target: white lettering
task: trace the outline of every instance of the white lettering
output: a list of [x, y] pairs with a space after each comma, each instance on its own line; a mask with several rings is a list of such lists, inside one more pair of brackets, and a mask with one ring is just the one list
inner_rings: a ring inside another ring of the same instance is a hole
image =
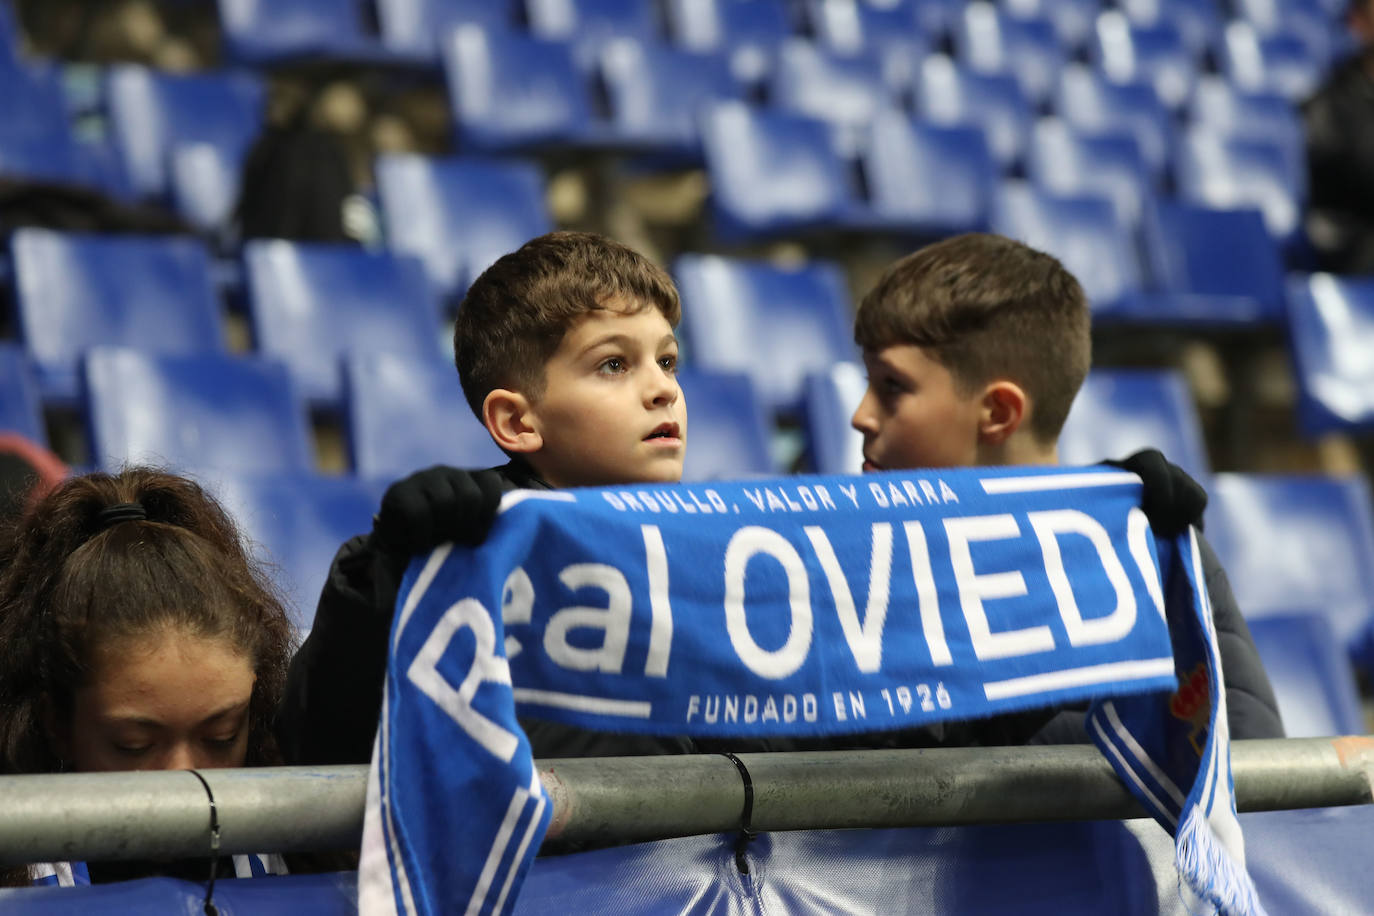
[[[727, 546], [725, 558], [725, 591], [724, 606], [728, 635], [738, 656], [758, 676], [779, 680], [791, 675], [802, 665], [810, 649], [813, 628], [808, 579], [804, 563], [794, 547], [778, 533], [760, 526], [745, 526], [734, 533]], [[749, 560], [759, 554], [767, 554], [781, 565], [787, 577], [791, 616], [788, 638], [780, 649], [769, 651], [758, 646], [749, 631], [745, 608], [745, 577]]]
[[659, 528], [653, 525], [643, 525], [641, 529], [645, 547], [651, 614], [651, 633], [645, 669], [645, 676], [667, 677], [673, 632], [673, 618], [670, 602], [668, 568], [666, 551]]
[[[1028, 519], [1040, 544], [1050, 585], [1055, 596], [1071, 645], [1077, 646], [1098, 644], [1116, 641], [1127, 635], [1134, 626], [1137, 614], [1137, 605], [1131, 584], [1111, 542], [1108, 532], [1092, 517], [1078, 510], [1064, 509], [1028, 513]], [[1060, 534], [1073, 534], [1086, 537], [1095, 549], [1116, 595], [1116, 608], [1104, 617], [1084, 620], [1070, 584], [1058, 540]]]
[[868, 485], [872, 496], [877, 504], [881, 507], [888, 507], [889, 503], [883, 491], [881, 484], [871, 481]]
[[816, 494], [822, 505], [832, 510], [836, 510], [837, 506], [829, 494], [827, 488], [823, 485], [816, 485], [815, 490]]
[[[560, 581], [569, 589], [596, 588], [606, 592], [608, 601], [605, 608], [578, 606], [561, 609], [550, 617], [544, 633], [544, 649], [550, 659], [560, 666], [573, 670], [594, 670], [617, 674], [621, 673], [628, 637], [632, 604], [630, 589], [622, 573], [613, 567], [603, 564], [573, 564], [559, 574]], [[567, 640], [568, 632], [575, 628], [601, 629], [604, 634], [600, 648], [586, 649], [571, 645]]]
[[872, 673], [881, 670], [883, 633], [888, 609], [892, 554], [892, 526], [888, 523], [872, 524], [869, 586], [864, 621], [860, 623], [851, 589], [826, 533], [818, 526], [807, 526], [804, 530], [816, 553], [829, 585], [843, 632], [859, 672]]
[[807, 509], [813, 511], [818, 510], [818, 503], [815, 497], [811, 492], [810, 488], [806, 486], [799, 486], [797, 491], [802, 502]]
[[917, 590], [919, 610], [924, 637], [931, 655], [932, 663], [937, 666], [945, 666], [954, 663], [946, 639], [938, 599], [938, 594], [931, 565], [927, 540], [919, 521], [904, 521], [903, 526], [908, 544], [914, 584]]
[[[505, 626], [530, 623], [534, 601], [534, 588], [528, 574], [520, 567], [516, 567], [508, 576], [503, 586], [502, 599], [502, 619]], [[505, 654], [508, 659], [516, 657], [522, 650], [520, 642], [513, 636], [507, 635], [504, 641]]]
[[857, 498], [857, 485], [850, 485], [838, 484], [839, 488], [851, 501], [856, 509], [860, 506]]
[[1166, 619], [1166, 615], [1161, 581], [1147, 517], [1141, 508], [1132, 508], [1128, 516], [1128, 546], [1131, 554], [1144, 579], [1147, 591], [1161, 618]]
[[1054, 649], [1054, 641], [1049, 627], [1044, 625], [995, 633], [991, 632], [983, 604], [984, 600], [1018, 597], [1027, 594], [1024, 578], [1018, 570], [985, 574], [975, 573], [969, 547], [970, 542], [1008, 539], [1018, 537], [1020, 532], [1015, 518], [1009, 514], [1002, 515], [949, 518], [944, 520], [955, 577], [976, 658], [982, 660], [1026, 655]]

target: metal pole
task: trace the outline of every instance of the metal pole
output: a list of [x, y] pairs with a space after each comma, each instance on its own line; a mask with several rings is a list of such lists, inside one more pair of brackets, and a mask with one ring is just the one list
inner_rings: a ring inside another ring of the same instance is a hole
[[[1143, 813], [1099, 752], [1088, 746], [741, 754], [755, 791], [752, 825], [758, 830], [918, 826], [1135, 817]], [[49, 861], [178, 857], [202, 854], [208, 850], [208, 803], [203, 787], [187, 772], [147, 772], [0, 777], [0, 864]], [[732, 762], [719, 755], [541, 761], [541, 775], [555, 803], [548, 839], [557, 842], [627, 842], [723, 831], [739, 827], [744, 795], [741, 775]], [[223, 853], [298, 851], [358, 847], [368, 769], [346, 766], [202, 771], [216, 796]], [[1363, 804], [1374, 800], [1374, 737], [1236, 741], [1232, 753], [1238, 809], [1248, 811]]]

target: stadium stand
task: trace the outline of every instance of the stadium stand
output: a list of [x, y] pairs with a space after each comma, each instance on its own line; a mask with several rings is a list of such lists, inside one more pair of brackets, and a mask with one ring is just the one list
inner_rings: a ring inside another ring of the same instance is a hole
[[683, 479], [689, 481], [769, 475], [776, 472], [769, 450], [769, 434], [771, 427], [755, 393], [754, 383], [747, 374], [740, 372], [715, 372], [684, 368], [678, 378], [688, 406], [688, 430]]
[[263, 124], [264, 88], [255, 78], [243, 74], [171, 75], [132, 65], [113, 66], [106, 78], [105, 94], [112, 138], [124, 164], [131, 185], [139, 195], [161, 198], [169, 193], [169, 158], [178, 145], [196, 143], [213, 144], [225, 161], [237, 168]]
[[1319, 613], [1329, 621], [1338, 641], [1361, 670], [1370, 671], [1373, 660], [1370, 627], [1374, 612], [1370, 597], [1374, 592], [1374, 529], [1368, 481], [1362, 476], [1339, 477], [1220, 473], [1212, 478], [1206, 530], [1226, 568], [1239, 605], [1251, 620], [1280, 613]]
[[[916, 13], [909, 3], [873, 4], [864, 0], [808, 0], [804, 7], [808, 28], [827, 49], [840, 54], [854, 55], [876, 51], [887, 66], [900, 67], [897, 56], [905, 56], [907, 69], [930, 51], [930, 37], [919, 26]], [[889, 81], [895, 74], [888, 73]], [[904, 84], [910, 85], [909, 77]]]
[[247, 65], [262, 66], [301, 60], [327, 60], [366, 63], [385, 63], [395, 61], [365, 27], [363, 4], [357, 0], [273, 0], [269, 4], [252, 0], [217, 0], [225, 55], [230, 60]]
[[22, 348], [15, 344], [7, 342], [0, 342], [0, 392], [4, 393], [0, 400], [0, 430], [17, 433], [40, 445], [47, 445], [47, 439], [42, 413], [42, 406], [26, 355]]
[[1247, 92], [1238, 89], [1222, 78], [1210, 75], [1200, 81], [1189, 106], [1189, 122], [1227, 137], [1263, 139], [1281, 146], [1290, 175], [1291, 187], [1300, 188], [1306, 183], [1306, 167], [1302, 124], [1292, 104], [1283, 96], [1273, 92]]
[[1368, 356], [1374, 343], [1374, 282], [1368, 278], [1315, 274], [1291, 278], [1288, 289], [1288, 331], [1292, 349], [1294, 369], [1300, 395], [1298, 418], [1305, 432], [1313, 435], [1334, 430], [1365, 429], [1374, 421], [1374, 381]]
[[842, 55], [826, 51], [808, 41], [797, 38], [784, 42], [769, 81], [769, 101], [778, 110], [821, 120], [835, 127], [837, 148], [848, 157], [857, 149], [861, 132], [879, 111], [896, 106], [896, 94], [887, 83], [881, 60], [875, 56]]
[[1223, 21], [1220, 6], [1213, 0], [1120, 0], [1116, 5], [1134, 26], [1152, 27], [1169, 22], [1177, 28], [1186, 46], [1195, 59], [1199, 59], [1222, 40]]
[[1042, 118], [1036, 125], [1028, 157], [1027, 169], [1029, 177], [1039, 186], [1056, 195], [1105, 197], [1112, 201], [1120, 224], [1133, 230], [1139, 226], [1144, 202], [1154, 191], [1154, 184], [1136, 137], [1128, 131], [1084, 133], [1057, 118]]
[[1093, 307], [1095, 316], [1104, 319], [1129, 314], [1140, 314], [1141, 309], [1135, 301], [1143, 290], [1141, 268], [1133, 238], [1119, 217], [1112, 200], [1106, 197], [1054, 195], [1024, 181], [1008, 181], [994, 197], [992, 225], [993, 230], [1055, 255], [1080, 281]]
[[53, 65], [18, 61], [0, 61], [0, 92], [6, 100], [7, 115], [0, 123], [0, 176], [21, 180], [43, 180], [62, 184], [100, 185], [105, 183], [97, 164], [76, 141], [68, 124], [58, 69]]
[[1097, 21], [1096, 40], [1093, 45], [1093, 60], [1109, 80], [1123, 84], [1146, 82], [1153, 86], [1161, 102], [1172, 111], [1180, 108], [1190, 96], [1198, 76], [1198, 67], [1178, 28], [1170, 22], [1162, 21], [1150, 26], [1133, 25], [1125, 15], [1116, 11], [1103, 12]]
[[673, 264], [673, 273], [682, 295], [684, 320], [679, 329], [690, 365], [708, 370], [746, 373], [751, 377], [766, 412], [793, 411], [800, 407], [805, 375], [854, 356], [848, 298], [840, 272], [834, 264], [815, 262], [794, 268], [781, 268], [765, 263], [702, 255], [684, 255]]
[[1281, 243], [1291, 243], [1301, 230], [1301, 217], [1305, 196], [1305, 175], [1296, 176], [1291, 167], [1290, 153], [1279, 140], [1264, 138], [1240, 138], [1223, 136], [1206, 127], [1197, 127], [1187, 133], [1178, 156], [1178, 183], [1181, 197], [1186, 201], [1221, 210], [1251, 207], [1259, 209], [1272, 236]]
[[1144, 246], [1155, 288], [1162, 294], [1151, 305], [1158, 320], [1179, 324], [1251, 326], [1277, 321], [1283, 304], [1282, 265], [1277, 246], [1266, 228], [1259, 210], [1215, 210], [1159, 198], [1146, 208], [1144, 224]]
[[1081, 65], [1071, 65], [1065, 69], [1060, 79], [1054, 105], [1057, 115], [1079, 131], [1089, 133], [1123, 130], [1133, 133], [1156, 181], [1160, 182], [1171, 173], [1173, 148], [1175, 143], [1173, 121], [1153, 89], [1148, 83], [1118, 83], [1110, 81], [1101, 73]]
[[955, 32], [956, 57], [973, 72], [1014, 76], [1026, 98], [1037, 107], [1047, 100], [1053, 89], [1058, 74], [1067, 61], [1054, 22], [1047, 18], [1026, 18], [1007, 15], [990, 3], [980, 0], [966, 5]]
[[1059, 459], [1064, 465], [1094, 464], [1106, 459], [1121, 459], [1143, 448], [1157, 448], [1205, 486], [1212, 473], [1198, 414], [1185, 379], [1177, 371], [1113, 369], [1100, 368], [1091, 370], [1076, 397], [1059, 440]]
[[393, 50], [438, 62], [441, 38], [456, 26], [470, 24], [496, 30], [517, 28], [516, 6], [509, 0], [375, 0], [380, 35], [383, 43]]
[[36, 367], [43, 397], [69, 402], [79, 397], [78, 362], [87, 349], [98, 345], [135, 347], [147, 353], [220, 353], [224, 348], [218, 305], [212, 284], [209, 257], [200, 242], [186, 237], [106, 236], [22, 229], [11, 235], [9, 247], [13, 265], [16, 309], [21, 338]]
[[340, 357], [351, 352], [386, 351], [421, 362], [446, 363], [438, 321], [438, 307], [421, 262], [409, 256], [365, 252], [353, 246], [297, 243], [280, 240], [259, 240], [246, 243], [243, 252], [248, 306], [258, 352], [286, 364], [301, 391], [310, 401], [337, 405], [343, 397]]
[[809, 374], [806, 379], [804, 418], [810, 462], [814, 471], [823, 474], [853, 474], [863, 467], [863, 435], [851, 427], [850, 421], [867, 388], [866, 372], [861, 364], [846, 361], [837, 363], [822, 371]]
[[171, 203], [176, 212], [194, 228], [211, 236], [228, 232], [231, 219], [239, 198], [242, 182], [241, 170], [243, 151], [226, 149], [213, 143], [193, 142], [174, 146], [169, 153], [168, 170]]
[[1248, 23], [1234, 21], [1226, 26], [1222, 57], [1222, 71], [1230, 81], [1240, 89], [1255, 92], [1269, 91], [1278, 93], [1297, 103], [1310, 96], [1320, 81], [1322, 73], [1320, 65], [1309, 56], [1308, 50], [1301, 39], [1289, 34], [1262, 36]]
[[364, 478], [393, 480], [428, 466], [441, 463], [464, 467], [484, 467], [503, 464], [508, 460], [475, 417], [464, 398], [456, 371], [451, 366], [385, 353], [347, 356], [345, 366], [347, 436], [355, 474]]
[[936, 235], [978, 230], [986, 227], [997, 174], [984, 133], [976, 127], [949, 127], [914, 121], [904, 112], [883, 111], [872, 120], [861, 156], [870, 206], [878, 217], [897, 223], [906, 223]]
[[787, 5], [784, 0], [668, 0], [666, 9], [669, 31], [676, 42], [688, 49], [703, 52], [744, 50], [758, 52], [774, 51], [792, 31]]
[[1096, 0], [1000, 0], [999, 7], [1006, 14], [1014, 18], [1025, 19], [1045, 18], [1053, 25], [1060, 44], [1067, 55], [1071, 56], [1086, 46], [1091, 37], [1101, 6]]
[[1266, 617], [1250, 621], [1250, 629], [1275, 692], [1287, 737], [1296, 738], [1363, 733], [1365, 729], [1354, 672], [1327, 619], [1314, 613]]
[[282, 594], [286, 597], [291, 618], [302, 638], [312, 625], [316, 602], [335, 552], [345, 540], [370, 530], [372, 516], [380, 502], [385, 486], [350, 477], [324, 476], [312, 473], [281, 473], [268, 476], [211, 471], [198, 475], [237, 519], [248, 539], [256, 544]]
[[645, 43], [630, 39], [610, 40], [601, 54], [599, 72], [606, 91], [610, 122], [616, 134], [631, 146], [641, 146], [664, 158], [674, 158], [683, 163], [700, 164], [699, 111], [712, 102], [741, 98], [741, 90], [724, 55], [684, 51], [658, 43]]
[[644, 43], [655, 43], [662, 33], [654, 5], [636, 0], [524, 0], [525, 16], [531, 35], [544, 40], [569, 43], [573, 49], [575, 58], [584, 71], [591, 70], [605, 45], [613, 39], [627, 38]]
[[409, 154], [380, 155], [375, 167], [378, 193], [389, 246], [395, 252], [417, 256], [424, 262], [435, 289], [445, 298], [460, 297], [472, 280], [496, 258], [554, 227], [544, 201], [543, 177], [535, 167], [526, 163], [468, 158], [430, 158]]
[[915, 108], [922, 117], [936, 124], [951, 126], [970, 126], [984, 130], [995, 161], [1005, 170], [1010, 170], [1020, 162], [1028, 145], [1034, 113], [1014, 77], [974, 73], [945, 56], [936, 54], [929, 57], [923, 62], [915, 90]]
[[180, 470], [225, 469], [247, 472], [305, 472], [315, 465], [304, 410], [284, 366], [266, 361], [208, 353], [193, 355], [156, 355], [132, 349], [96, 347], [87, 354], [84, 365], [91, 450], [98, 468], [111, 470], [127, 463], [150, 463]]

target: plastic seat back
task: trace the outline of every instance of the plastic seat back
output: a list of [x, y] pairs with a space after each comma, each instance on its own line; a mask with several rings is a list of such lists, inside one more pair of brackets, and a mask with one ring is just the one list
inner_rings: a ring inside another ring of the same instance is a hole
[[1287, 302], [1288, 328], [1299, 392], [1299, 418], [1305, 432], [1312, 435], [1338, 430], [1364, 429], [1374, 423], [1374, 367], [1368, 357], [1374, 347], [1374, 279], [1315, 274], [1293, 278], [1289, 283]]
[[1104, 460], [1124, 458], [1143, 448], [1155, 448], [1205, 486], [1211, 472], [1201, 425], [1194, 400], [1182, 375], [1172, 370], [1095, 369], [1090, 372], [1076, 398], [1059, 439], [1059, 460], [1066, 465], [1094, 464]]
[[11, 343], [0, 343], [0, 431], [17, 433], [40, 445], [46, 446], [47, 440], [38, 389], [26, 356], [21, 347]]
[[1275, 693], [1287, 737], [1294, 738], [1365, 734], [1367, 730], [1361, 710], [1356, 679], [1348, 657], [1335, 636], [1328, 620], [1317, 614], [1267, 616], [1249, 623], [1257, 650]]
[[769, 450], [771, 428], [755, 394], [753, 382], [746, 374], [683, 369], [678, 377], [687, 404], [688, 430], [683, 479], [690, 481], [772, 475], [774, 470]]
[[819, 474], [855, 474], [861, 471], [863, 464], [863, 436], [849, 423], [868, 387], [863, 366], [854, 362], [844, 361], [808, 376], [806, 381], [805, 425], [812, 467]]
[[85, 369], [91, 448], [96, 466], [111, 470], [125, 463], [165, 464], [175, 469], [219, 468], [255, 472], [305, 471], [314, 466], [305, 412], [284, 366], [268, 361], [215, 354], [188, 356], [153, 355], [132, 350], [101, 347], [87, 354]]

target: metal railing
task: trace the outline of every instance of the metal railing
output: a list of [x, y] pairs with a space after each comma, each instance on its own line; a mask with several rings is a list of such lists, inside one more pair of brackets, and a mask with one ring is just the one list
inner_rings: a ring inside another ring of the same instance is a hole
[[[1144, 813], [1099, 752], [1092, 746], [856, 751], [741, 755], [754, 790], [752, 825], [758, 831], [828, 828], [921, 826], [1138, 817]], [[48, 861], [183, 857], [204, 854], [208, 847], [209, 806], [205, 787], [189, 772], [153, 772], [33, 775], [0, 778], [0, 865]], [[723, 755], [541, 760], [540, 773], [555, 805], [547, 839], [578, 842], [641, 841], [739, 828], [745, 790], [739, 769]], [[201, 770], [215, 797], [223, 854], [357, 848], [361, 831], [367, 775], [364, 766]], [[1338, 806], [1374, 802], [1374, 737], [1238, 741], [1232, 747], [1237, 807], [1242, 811]]]

